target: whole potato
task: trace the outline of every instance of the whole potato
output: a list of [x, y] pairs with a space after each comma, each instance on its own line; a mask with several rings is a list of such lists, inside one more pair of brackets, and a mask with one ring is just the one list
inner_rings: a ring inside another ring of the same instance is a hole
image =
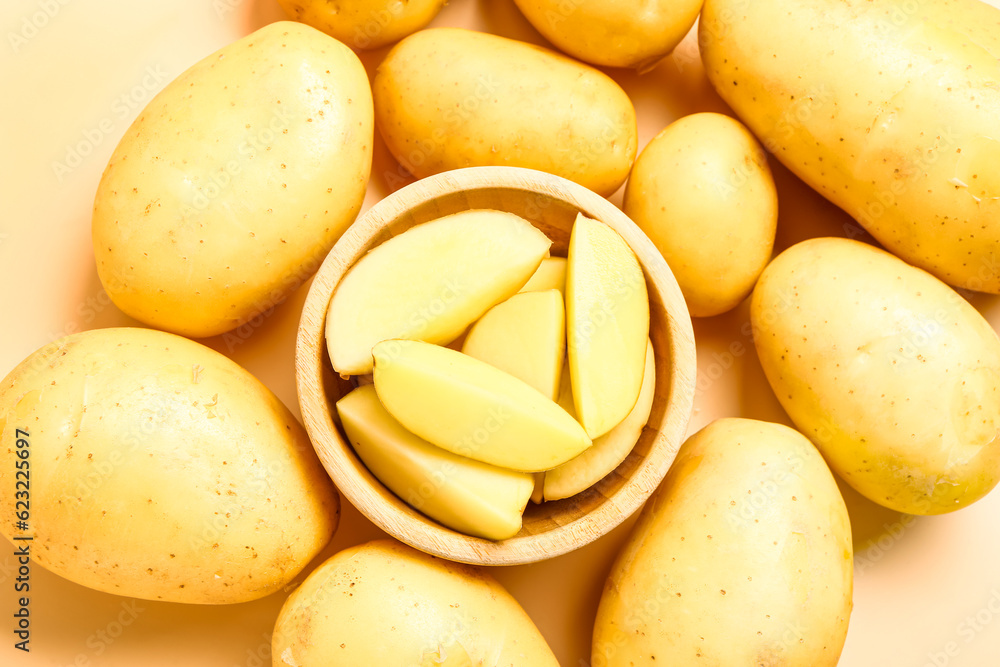
[[277, 0], [288, 16], [320, 30], [355, 49], [374, 49], [396, 41], [426, 26], [446, 4], [447, 0], [317, 0]]
[[777, 227], [778, 199], [765, 153], [750, 132], [739, 121], [717, 113], [698, 113], [680, 118], [662, 131], [642, 150], [632, 170], [624, 197], [623, 211], [645, 232], [665, 258], [681, 288], [691, 314], [698, 317], [714, 316], [736, 307], [749, 293], [771, 256]]
[[612, 2], [605, 0], [573, 0], [570, 4], [563, 0], [514, 0], [517, 6], [533, 26], [547, 39], [563, 51], [579, 59], [599, 66], [626, 67], [645, 69], [653, 66], [677, 46], [694, 24], [702, 5], [702, 0], [631, 0]]
[[[38, 350], [14, 369], [0, 385], [0, 509], [8, 518], [27, 506], [32, 557], [40, 566], [81, 585], [119, 595], [176, 602], [219, 604], [253, 600], [283, 589], [327, 543], [337, 525], [339, 499], [301, 427], [281, 402], [254, 377], [223, 355], [179, 336], [147, 329], [120, 328], [89, 331], [65, 337]], [[15, 534], [13, 521], [3, 521], [0, 530], [10, 540]]]
[[965, 300], [938, 279], [877, 248], [848, 239], [824, 238], [801, 242], [779, 255], [764, 271], [751, 298], [751, 319], [755, 344], [764, 371], [781, 404], [800, 430], [813, 440], [836, 473], [867, 498], [892, 509], [911, 514], [938, 514], [959, 509], [986, 495], [1000, 478], [1000, 342], [990, 324]]
[[275, 667], [377, 666], [452, 667], [489, 666], [494, 667], [558, 667], [557, 661], [533, 622], [510, 594], [488, 574], [469, 566], [440, 559], [391, 540], [379, 540], [344, 549], [319, 566], [286, 601], [279, 614], [272, 637], [272, 653]]
[[611, 570], [599, 606], [594, 630], [592, 663], [594, 667], [780, 666], [835, 667], [845, 642], [852, 605], [852, 540], [847, 510], [832, 474], [815, 448], [802, 435], [786, 426], [746, 419], [720, 419], [686, 440], [664, 481], [644, 509]]
[[406, 170], [419, 178], [461, 167], [501, 165], [532, 168], [562, 176], [603, 195], [612, 194], [625, 180], [636, 154], [637, 132], [634, 108], [626, 93], [610, 78], [599, 71], [546, 49], [494, 35], [456, 28], [432, 28], [412, 34], [394, 47], [379, 67], [372, 83], [377, 125], [391, 152]]
[[761, 140], [791, 171], [857, 220], [888, 250], [953, 285], [1000, 294], [1000, 168], [1000, 9], [975, 0], [770, 0], [706, 0], [700, 23], [700, 44], [706, 72], [719, 94]]
[[314, 29], [295, 22], [280, 22], [266, 26], [201, 61], [175, 79], [146, 106], [118, 144], [101, 179], [94, 204], [92, 235], [98, 274], [113, 302], [128, 315], [153, 326], [196, 338], [220, 334], [274, 308], [309, 277], [361, 208], [370, 170], [373, 133], [372, 103], [366, 72], [352, 50]]

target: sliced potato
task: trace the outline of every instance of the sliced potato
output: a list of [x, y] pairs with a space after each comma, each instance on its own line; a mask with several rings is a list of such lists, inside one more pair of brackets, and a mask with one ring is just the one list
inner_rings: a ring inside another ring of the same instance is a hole
[[594, 439], [592, 447], [573, 459], [545, 473], [543, 494], [544, 500], [555, 500], [570, 497], [588, 488], [599, 481], [616, 468], [629, 454], [638, 440], [649, 417], [655, 389], [655, 375], [654, 352], [651, 342], [647, 342], [647, 346], [643, 381], [636, 404], [623, 421], [605, 434]]
[[566, 258], [560, 257], [546, 257], [541, 263], [536, 271], [525, 285], [521, 288], [520, 292], [539, 291], [551, 289], [557, 289], [565, 296], [566, 268]]
[[533, 274], [550, 247], [551, 241], [527, 221], [513, 214], [491, 210], [468, 210], [418, 225], [377, 246], [354, 265], [336, 288], [327, 313], [326, 339], [333, 367], [340, 374], [363, 374], [372, 372], [372, 348], [380, 341], [397, 338], [415, 339], [441, 344], [450, 342], [494, 305], [517, 292]]
[[365, 385], [352, 391], [337, 402], [337, 410], [346, 433], [355, 451], [375, 477], [411, 506], [443, 524], [463, 533], [495, 540], [507, 539], [521, 529], [522, 514], [535, 485], [532, 475], [494, 466], [454, 454], [420, 438], [404, 428], [380, 403], [373, 385]]
[[601, 435], [622, 421], [635, 405], [641, 387], [649, 328], [649, 300], [643, 272], [634, 253], [620, 236], [607, 225], [579, 214], [572, 229], [568, 254], [566, 290], [568, 358], [577, 417], [591, 439]]
[[561, 293], [555, 289], [518, 293], [494, 307], [472, 326], [462, 348], [463, 353], [483, 361], [524, 381], [552, 400], [557, 399], [565, 351], [565, 309]]
[[521, 380], [474, 358], [447, 348], [416, 341], [390, 340], [375, 345], [374, 383], [379, 398], [387, 410], [408, 429], [432, 443], [460, 455], [515, 470], [533, 472], [550, 469], [574, 457], [592, 444], [579, 423], [554, 402]]

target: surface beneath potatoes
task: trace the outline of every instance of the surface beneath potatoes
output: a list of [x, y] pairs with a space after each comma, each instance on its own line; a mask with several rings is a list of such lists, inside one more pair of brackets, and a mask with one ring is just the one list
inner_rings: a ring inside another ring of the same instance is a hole
[[[170, 3], [82, 0], [41, 3], [36, 0], [6, 0], [0, 7], [0, 83], [8, 98], [2, 115], [3, 159], [0, 163], [0, 199], [6, 208], [0, 219], [0, 376], [43, 343], [75, 330], [137, 324], [111, 306], [98, 281], [90, 247], [90, 211], [100, 174], [117, 141], [151, 95], [203, 56], [283, 15], [274, 0], [180, 0]], [[878, 508], [849, 492], [847, 497], [856, 536], [871, 535], [875, 545], [856, 554], [855, 608], [841, 665], [845, 667], [985, 667], [998, 664], [1000, 650], [1000, 494], [999, 489], [975, 505], [951, 516], [913, 520]], [[16, 564], [11, 544], [0, 547], [0, 665], [192, 666], [270, 665], [269, 635], [285, 594], [230, 607], [201, 607], [131, 600], [84, 589], [33, 566], [31, 572], [31, 653], [13, 649]], [[588, 665], [591, 625], [606, 574], [632, 520], [606, 537], [574, 553], [544, 563], [492, 571], [528, 611], [565, 667]], [[691, 433], [718, 416], [744, 416], [789, 423], [766, 383], [748, 335], [746, 303], [731, 314], [695, 322], [699, 361], [698, 387]], [[727, 111], [704, 77], [692, 33], [672, 56], [646, 75], [610, 72], [631, 96], [638, 110], [640, 149], [673, 118], [700, 110]], [[297, 413], [293, 366], [294, 336], [306, 289], [300, 289], [265, 321], [206, 342], [250, 369]], [[857, 226], [772, 160], [780, 197], [778, 250], [809, 236], [857, 234]], [[433, 25], [462, 25], [543, 44], [543, 40], [525, 23], [510, 0], [452, 0]], [[382, 534], [345, 502], [339, 531], [323, 556]], [[378, 138], [366, 209], [400, 183], [398, 168]], [[1000, 328], [1000, 298], [980, 296], [973, 303]], [[370, 74], [385, 50], [364, 57]]]

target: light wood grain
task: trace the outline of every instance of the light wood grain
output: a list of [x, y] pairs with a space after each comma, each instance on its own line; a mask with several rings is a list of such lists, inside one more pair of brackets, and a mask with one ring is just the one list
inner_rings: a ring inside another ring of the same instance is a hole
[[[385, 198], [355, 222], [334, 247], [316, 275], [303, 308], [296, 346], [296, 373], [299, 401], [304, 422], [318, 455], [337, 487], [364, 515], [389, 534], [425, 552], [461, 562], [488, 565], [507, 565], [536, 562], [574, 550], [605, 534], [638, 509], [662, 480], [682, 442], [692, 410], [696, 368], [694, 337], [688, 310], [672, 273], [649, 239], [616, 207], [606, 199], [565, 179], [529, 169], [501, 167], [476, 167], [443, 173], [417, 182]], [[644, 271], [650, 298], [651, 317], [650, 336], [656, 352], [656, 390], [648, 425], [630, 456], [599, 483], [572, 498], [527, 507], [522, 530], [513, 538], [498, 542], [463, 535], [439, 524], [411, 508], [374, 478], [355, 454], [336, 423], [335, 402], [353, 386], [335, 374], [331, 366], [324, 339], [326, 310], [335, 288], [350, 267], [376, 245], [413, 226], [455, 212], [474, 208], [489, 208], [513, 212], [530, 221], [554, 241], [552, 254], [565, 256], [571, 226], [578, 211], [613, 227], [635, 252]]]

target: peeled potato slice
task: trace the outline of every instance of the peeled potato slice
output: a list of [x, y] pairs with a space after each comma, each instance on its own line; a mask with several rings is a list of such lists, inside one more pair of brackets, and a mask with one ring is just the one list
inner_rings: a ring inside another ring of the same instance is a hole
[[513, 214], [491, 210], [468, 210], [418, 225], [376, 247], [356, 263], [345, 276], [334, 292], [327, 315], [326, 340], [333, 368], [342, 375], [366, 374], [372, 371], [372, 348], [380, 341], [397, 338], [413, 339], [442, 344], [451, 341], [494, 305], [514, 294], [527, 282], [549, 250], [551, 241], [527, 221]]
[[647, 339], [649, 332], [649, 302], [643, 272], [634, 253], [616, 232], [601, 222], [578, 215], [573, 227], [569, 245], [566, 284], [568, 358], [577, 417], [591, 439], [604, 434], [624, 419], [636, 403], [642, 382]]
[[655, 389], [655, 368], [653, 348], [651, 342], [647, 342], [646, 356], [643, 380], [638, 400], [624, 420], [605, 434], [595, 439], [592, 446], [577, 457], [545, 473], [543, 485], [543, 499], [554, 500], [570, 497], [588, 488], [602, 479], [626, 459], [638, 440], [649, 418]]
[[483, 361], [524, 381], [552, 400], [557, 398], [565, 350], [565, 309], [561, 293], [556, 288], [543, 291], [519, 293], [494, 307], [472, 326], [462, 348], [463, 353]]
[[576, 456], [592, 444], [578, 422], [554, 402], [521, 380], [472, 357], [447, 348], [416, 341], [390, 340], [375, 345], [374, 385], [382, 405], [405, 427], [425, 440], [454, 453], [495, 465], [526, 472], [535, 472], [552, 468]]
[[533, 475], [497, 467], [454, 454], [431, 444], [405, 429], [380, 403], [373, 384], [356, 388], [337, 402], [337, 409], [345, 431], [355, 451], [370, 471], [387, 487], [411, 506], [446, 526], [467, 534], [497, 540], [507, 539], [520, 531], [523, 511], [535, 486]]
[[550, 289], [557, 289], [564, 295], [565, 291], [567, 259], [563, 257], [546, 257], [526, 284], [521, 288], [520, 292], [542, 291]]

